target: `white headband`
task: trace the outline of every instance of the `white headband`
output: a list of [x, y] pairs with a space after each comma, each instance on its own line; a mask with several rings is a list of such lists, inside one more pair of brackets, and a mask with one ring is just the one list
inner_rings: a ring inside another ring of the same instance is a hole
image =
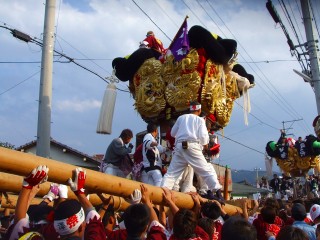
[[190, 105], [190, 111], [196, 111], [200, 109], [201, 109], [201, 105], [200, 104], [198, 105]]
[[66, 219], [56, 220], [54, 222], [54, 226], [55, 230], [60, 234], [58, 235], [67, 235], [75, 232], [84, 221], [85, 219], [84, 209], [83, 211], [82, 207], [78, 213], [73, 215]]

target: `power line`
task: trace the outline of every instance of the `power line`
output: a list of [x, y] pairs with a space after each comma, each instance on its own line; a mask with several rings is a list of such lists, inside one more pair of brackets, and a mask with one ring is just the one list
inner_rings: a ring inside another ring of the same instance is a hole
[[260, 153], [260, 154], [264, 155], [264, 153], [260, 151], [246, 145], [230, 138], [222, 135], [218, 133], [215, 133], [218, 135], [229, 140], [230, 141], [231, 141], [240, 145], [253, 151]]
[[40, 73], [40, 70], [38, 71], [27, 78], [18, 83], [4, 91], [0, 93], [0, 95], [2, 95], [7, 92], [13, 89], [18, 86], [24, 82], [25, 82], [30, 79], [37, 74]]
[[143, 13], [147, 16], [152, 23], [165, 35], [169, 41], [172, 41], [172, 39], [159, 27], [147, 13], [134, 1], [136, 0], [132, 0], [132, 1], [142, 12]]
[[[44, 47], [40, 39], [40, 41], [35, 38], [33, 38], [26, 34], [15, 29], [9, 28], [5, 26], [0, 26], [1, 27], [11, 31], [11, 32], [13, 35], [15, 37], [25, 42], [31, 42], [41, 47]], [[69, 61], [65, 62], [66, 63], [71, 62], [89, 72], [95, 75], [107, 83], [110, 83], [105, 78], [100, 75], [99, 74], [75, 61], [76, 60], [72, 58], [63, 53], [60, 52], [56, 50], [53, 50], [55, 54], [56, 53], [60, 56], [65, 58]], [[124, 92], [129, 92], [128, 90], [124, 90], [117, 87], [115, 88], [118, 90]]]
[[[292, 109], [291, 110], [289, 113], [287, 109], [283, 107], [281, 103], [279, 103], [272, 97], [267, 93], [263, 87], [262, 90], [266, 92], [266, 94], [270, 96], [279, 106], [281, 108], [290, 115], [292, 114], [291, 111], [292, 112], [298, 115], [299, 115], [295, 110], [283, 97], [270, 81], [262, 71], [257, 64], [254, 64], [261, 74], [264, 76], [264, 79], [263, 78], [261, 78], [260, 75], [252, 68], [250, 64], [248, 64], [248, 65], [261, 79], [262, 81], [265, 85], [275, 97], [276, 98], [281, 102], [283, 102], [287, 104], [288, 108]], [[214, 12], [219, 18], [225, 26], [226, 28], [231, 34], [234, 38], [236, 40], [252, 62], [254, 62], [250, 55], [249, 54], [239, 41], [237, 39], [232, 32], [228, 27], [224, 21], [220, 16], [219, 14], [214, 8], [211, 3], [207, 0], [207, 2], [211, 8]], [[264, 80], [265, 79], [269, 82], [269, 85], [267, 85]], [[272, 91], [270, 87], [270, 85], [273, 89]], [[276, 91], [279, 94], [275, 94]], [[257, 85], [259, 85], [258, 82]], [[280, 98], [281, 96], [282, 100]]]

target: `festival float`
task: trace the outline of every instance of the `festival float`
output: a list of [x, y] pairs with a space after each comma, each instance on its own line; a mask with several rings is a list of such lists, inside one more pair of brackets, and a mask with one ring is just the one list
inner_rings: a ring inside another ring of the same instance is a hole
[[304, 140], [300, 141], [296, 141], [292, 138], [286, 137], [285, 133], [282, 129], [281, 135], [278, 141], [269, 141], [266, 146], [266, 152], [268, 156], [276, 160], [277, 164], [286, 176], [297, 177], [306, 177], [310, 169], [314, 168], [316, 173], [319, 173], [320, 167], [320, 141], [318, 141], [318, 138], [311, 134], [307, 136]]
[[[232, 39], [223, 39], [200, 26], [192, 26], [188, 32], [186, 18], [168, 49], [164, 52], [159, 52], [158, 46], [159, 40], [152, 36], [144, 40], [142, 46], [126, 58], [118, 57], [113, 60], [112, 65], [116, 76], [120, 81], [129, 82], [129, 89], [135, 101], [134, 107], [146, 123], [153, 122], [159, 124], [162, 134], [166, 131], [169, 125], [169, 121], [174, 120], [181, 115], [187, 113], [190, 101], [196, 100], [202, 104], [202, 112], [206, 115], [213, 115], [215, 120], [213, 130], [220, 130], [228, 125], [235, 100], [242, 96], [244, 97], [245, 124], [247, 121], [247, 115], [250, 110], [250, 101], [248, 89], [254, 87], [254, 77], [250, 74], [237, 62], [237, 42]], [[111, 133], [108, 131], [98, 125], [97, 132], [102, 133]]]

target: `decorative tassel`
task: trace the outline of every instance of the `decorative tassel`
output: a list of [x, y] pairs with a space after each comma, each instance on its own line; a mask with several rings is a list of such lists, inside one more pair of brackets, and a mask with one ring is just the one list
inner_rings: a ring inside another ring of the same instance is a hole
[[243, 77], [236, 73], [232, 71], [229, 73], [236, 77], [237, 81], [238, 88], [241, 93], [242, 91], [243, 101], [244, 119], [245, 125], [248, 125], [248, 115], [251, 111], [250, 97], [249, 94], [248, 90], [250, 87], [250, 83], [248, 79], [244, 77]]
[[268, 177], [268, 178], [272, 178], [273, 174], [272, 167], [273, 169], [273, 158], [272, 158], [267, 155], [267, 153], [265, 153], [265, 161], [266, 173]]
[[115, 85], [112, 81], [107, 87], [104, 94], [103, 101], [101, 105], [100, 114], [96, 132], [100, 134], [111, 134], [112, 126], [112, 122], [117, 92], [116, 91], [116, 87]]

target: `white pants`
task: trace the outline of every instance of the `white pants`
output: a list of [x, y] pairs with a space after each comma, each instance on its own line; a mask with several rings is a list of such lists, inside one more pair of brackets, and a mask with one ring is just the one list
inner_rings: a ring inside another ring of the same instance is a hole
[[206, 184], [202, 178], [202, 177], [197, 174], [196, 173], [197, 181], [197, 188], [199, 193], [202, 194], [206, 194], [209, 189], [208, 190], [208, 185]]
[[169, 189], [173, 188], [175, 182], [187, 166], [189, 164], [194, 170], [196, 174], [203, 178], [204, 182], [208, 185], [208, 189], [214, 191], [222, 188], [217, 178], [217, 175], [212, 165], [213, 164], [208, 163], [204, 157], [202, 151], [201, 144], [197, 143], [188, 142], [188, 149], [183, 149], [181, 143], [177, 144], [173, 153], [172, 159], [168, 169], [162, 181], [161, 186], [166, 187]]
[[109, 162], [106, 166], [104, 173], [111, 175], [120, 177], [125, 178], [126, 178], [125, 173], [124, 175], [123, 171], [120, 170], [119, 167], [116, 166], [110, 163]]
[[193, 185], [193, 180], [194, 172], [193, 168], [189, 165], [188, 165], [183, 172], [178, 178], [175, 182], [172, 190], [176, 191], [187, 192], [195, 192], [196, 190], [194, 186]]
[[147, 172], [144, 170], [142, 171], [141, 176], [141, 181], [144, 183], [159, 187], [161, 185], [162, 179], [162, 174], [160, 170], [158, 169], [154, 169], [156, 170], [151, 170]]

